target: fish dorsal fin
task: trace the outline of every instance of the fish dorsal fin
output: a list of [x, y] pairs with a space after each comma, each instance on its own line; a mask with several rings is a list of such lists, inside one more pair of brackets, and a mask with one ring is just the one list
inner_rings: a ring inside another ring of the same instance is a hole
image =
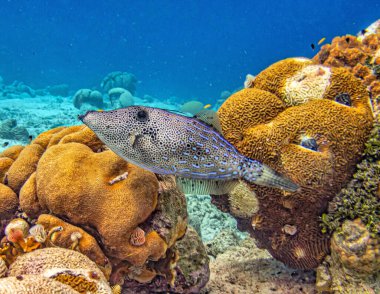
[[216, 112], [212, 110], [204, 109], [197, 113], [194, 117], [195, 118], [212, 127], [216, 130], [221, 134], [222, 134], [222, 129], [221, 127], [219, 118]]
[[174, 110], [162, 108], [161, 109], [171, 113], [177, 114], [187, 117], [192, 117], [192, 114], [184, 112], [178, 110]]
[[204, 180], [176, 177], [176, 182], [178, 187], [182, 190], [184, 194], [207, 195], [222, 195], [227, 194], [232, 191], [239, 182], [239, 180]]

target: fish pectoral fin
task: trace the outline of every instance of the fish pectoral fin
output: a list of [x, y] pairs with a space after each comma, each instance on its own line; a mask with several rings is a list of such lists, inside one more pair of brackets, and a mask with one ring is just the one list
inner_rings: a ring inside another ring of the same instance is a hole
[[222, 130], [219, 118], [217, 113], [214, 111], [206, 109], [204, 109], [199, 112], [195, 114], [194, 118], [195, 118], [204, 123], [212, 127], [221, 134], [222, 134]]
[[208, 195], [220, 195], [227, 194], [232, 191], [239, 182], [239, 180], [205, 180], [185, 178], [180, 177], [176, 177], [176, 182], [178, 187], [182, 190], [184, 194]]
[[140, 135], [132, 133], [133, 134], [130, 134], [129, 140], [132, 147], [133, 148], [134, 148], [138, 140], [142, 135]]

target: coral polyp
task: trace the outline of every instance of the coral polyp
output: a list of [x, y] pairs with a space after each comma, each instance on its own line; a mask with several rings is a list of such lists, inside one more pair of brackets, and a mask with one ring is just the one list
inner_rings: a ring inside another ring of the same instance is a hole
[[136, 246], [142, 246], [145, 242], [146, 240], [145, 235], [145, 231], [142, 229], [138, 227], [132, 231], [130, 238], [130, 241], [131, 245]]

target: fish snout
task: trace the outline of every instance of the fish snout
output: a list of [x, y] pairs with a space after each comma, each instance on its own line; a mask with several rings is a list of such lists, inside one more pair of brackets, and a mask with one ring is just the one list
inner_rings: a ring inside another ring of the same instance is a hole
[[94, 111], [88, 111], [84, 114], [78, 115], [78, 119], [82, 121], [83, 123], [85, 118], [89, 113], [91, 113], [96, 112]]

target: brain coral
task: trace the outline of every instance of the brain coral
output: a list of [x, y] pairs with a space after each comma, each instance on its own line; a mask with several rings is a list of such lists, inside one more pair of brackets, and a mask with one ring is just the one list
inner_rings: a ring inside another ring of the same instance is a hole
[[348, 35], [334, 38], [331, 44], [325, 44], [313, 59], [315, 62], [332, 67], [343, 67], [349, 70], [358, 78], [362, 80], [372, 94], [372, 100], [375, 111], [377, 114], [379, 112], [380, 102], [380, 23], [378, 20], [365, 34], [358, 37]]
[[101, 83], [101, 87], [104, 91], [108, 92], [110, 89], [114, 88], [119, 87], [123, 88], [127, 90], [133, 95], [135, 94], [136, 88], [137, 79], [136, 78], [133, 74], [126, 72], [115, 71], [110, 73], [105, 77]]
[[75, 107], [79, 109], [82, 105], [82, 104], [87, 103], [94, 106], [98, 107], [102, 107], [103, 105], [103, 100], [102, 95], [99, 91], [88, 89], [80, 89], [74, 94], [73, 99], [73, 103]]
[[81, 293], [110, 293], [112, 292], [105, 277], [96, 264], [87, 257], [76, 251], [57, 247], [55, 248], [49, 248], [41, 249], [19, 256], [16, 260], [10, 267], [8, 271], [8, 276], [15, 277], [26, 275], [39, 275], [56, 280], [71, 287], [75, 290]]
[[41, 276], [37, 275], [23, 275], [16, 277], [9, 277], [0, 279], [0, 294], [10, 294], [8, 293], [17, 294], [22, 294], [26, 293], [31, 294], [49, 294], [53, 293], [68, 294], [78, 294], [78, 292], [69, 286], [55, 280]]
[[[166, 244], [158, 234], [154, 231], [147, 233], [147, 241], [145, 245], [137, 249], [123, 240], [128, 240], [131, 232], [138, 224], [144, 222], [155, 209], [157, 202], [158, 183], [155, 176], [126, 162], [110, 151], [95, 153], [85, 144], [71, 143], [53, 145], [46, 150], [38, 163], [35, 178], [30, 176], [20, 194], [21, 203], [33, 203], [33, 199], [38, 199], [38, 206], [41, 207], [41, 212], [51, 212], [69, 219], [73, 223], [94, 228], [99, 232], [103, 244], [108, 254], [117, 258], [133, 260], [137, 263], [144, 263], [147, 258], [157, 259], [163, 255], [166, 249]], [[111, 185], [110, 181], [117, 176], [127, 172], [127, 179]], [[23, 206], [24, 211], [29, 214], [30, 206]], [[130, 254], [136, 250], [140, 251], [137, 254]], [[123, 207], [130, 207], [126, 210], [119, 208]], [[37, 213], [33, 209], [32, 214]], [[35, 143], [31, 145], [40, 146]]]
[[[186, 232], [187, 222], [186, 199], [177, 187], [173, 177], [161, 177], [128, 163], [106, 148], [93, 132], [84, 126], [56, 128], [41, 134], [19, 153], [6, 150], [1, 155], [14, 161], [5, 172], [9, 188], [4, 185], [19, 197], [21, 210], [34, 219], [49, 232], [45, 246], [60, 246], [77, 250], [85, 254], [100, 266], [107, 267], [104, 271], [108, 274], [108, 259], [114, 272], [120, 267], [128, 269], [129, 275], [133, 280], [145, 283], [155, 278], [158, 273], [170, 275], [173, 270], [169, 266], [153, 272], [150, 268], [163, 263], [169, 251]], [[130, 242], [130, 236], [138, 227], [145, 232], [145, 243], [138, 246]], [[63, 230], [55, 231], [60, 226]], [[50, 231], [54, 232], [51, 236]], [[167, 273], [162, 272], [166, 269]]]
[[[287, 59], [271, 66], [256, 77], [253, 88], [244, 89], [232, 95], [218, 110], [224, 136], [244, 155], [261, 161], [289, 177], [302, 187], [299, 192], [289, 193], [265, 187], [251, 186], [257, 197], [259, 204], [259, 211], [249, 218], [237, 217], [241, 228], [249, 231], [259, 242], [260, 246], [269, 250], [274, 257], [295, 268], [315, 268], [329, 251], [329, 235], [320, 233], [319, 218], [326, 209], [328, 202], [348, 182], [354, 171], [355, 165], [361, 154], [372, 124], [372, 114], [368, 96], [364, 86], [346, 71], [326, 68], [330, 71], [329, 83], [320, 94], [319, 99], [308, 99], [295, 100], [286, 95], [286, 80], [290, 79], [306, 68], [312, 66], [311, 61], [303, 59]], [[343, 95], [343, 99], [332, 101], [339, 94], [349, 94], [350, 99]], [[344, 103], [349, 99], [353, 103]]]
[[259, 74], [255, 79], [254, 88], [264, 90], [273, 93], [283, 101], [286, 106], [299, 105], [312, 100], [321, 99], [337, 100], [340, 94], [348, 94], [349, 98], [348, 105], [358, 106], [357, 103], [363, 103], [368, 104], [368, 95], [364, 87], [361, 86], [361, 82], [347, 71], [343, 69], [332, 68], [316, 64], [313, 64], [311, 60], [298, 58], [289, 58], [280, 61], [270, 66]]

